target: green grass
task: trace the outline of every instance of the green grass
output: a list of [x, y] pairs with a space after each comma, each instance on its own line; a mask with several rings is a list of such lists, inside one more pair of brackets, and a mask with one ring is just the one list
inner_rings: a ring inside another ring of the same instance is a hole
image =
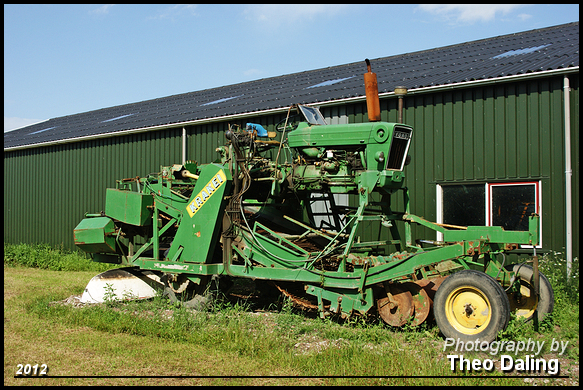
[[[439, 340], [435, 337], [407, 341], [401, 333], [392, 333], [382, 324], [339, 324], [331, 320], [323, 321], [292, 312], [280, 313], [249, 313], [244, 305], [222, 303], [219, 311], [214, 308], [207, 312], [196, 312], [172, 305], [164, 299], [158, 297], [148, 301], [117, 303], [79, 308], [50, 304], [53, 297], [46, 297], [30, 302], [27, 311], [46, 321], [60, 323], [73, 328], [87, 328], [108, 334], [133, 336], [148, 344], [157, 345], [176, 343], [197, 348], [211, 347], [222, 354], [237, 358], [225, 363], [229, 373], [245, 367], [232, 367], [241, 363], [235, 359], [258, 361], [260, 366], [276, 366], [288, 375], [305, 376], [375, 376], [398, 375], [449, 375], [447, 365], [438, 363], [440, 358]], [[325, 384], [389, 384], [406, 383], [410, 384], [443, 383], [441, 379], [368, 379], [339, 378], [325, 380]], [[270, 369], [244, 373], [250, 375], [275, 375]], [[141, 345], [142, 349], [149, 349], [148, 345]]]
[[115, 267], [114, 265], [94, 262], [83, 252], [79, 250], [75, 252], [66, 250], [62, 248], [54, 248], [47, 244], [30, 245], [28, 244], [10, 244], [4, 243], [4, 264], [11, 266], [21, 266], [51, 270], [56, 271], [89, 271], [102, 272]]
[[[113, 307], [98, 315], [99, 321], [93, 323], [92, 313], [86, 312], [86, 317], [75, 317], [76, 311], [71, 307], [64, 308], [48, 303], [82, 292], [85, 285], [94, 273], [89, 271], [56, 272], [42, 269], [4, 266], [4, 385], [11, 385], [161, 385], [257, 385], [273, 383], [270, 379], [234, 379], [227, 382], [220, 378], [199, 378], [183, 379], [161, 378], [140, 378], [140, 376], [181, 376], [188, 375], [217, 376], [265, 374], [280, 375], [294, 375], [293, 371], [285, 371], [271, 363], [242, 357], [217, 349], [212, 345], [195, 345], [150, 334], [143, 336], [135, 335], [137, 329], [147, 330], [142, 322], [133, 324], [123, 317], [131, 314], [117, 312], [117, 308]], [[14, 378], [18, 364], [48, 364], [50, 376], [106, 376], [103, 378], [78, 378], [30, 379]], [[292, 384], [298, 381], [281, 379], [277, 384]], [[106, 378], [113, 375], [124, 375], [130, 378]], [[103, 322], [112, 322], [109, 327]]]
[[[217, 384], [258, 385], [269, 384], [381, 385], [515, 385], [526, 384], [522, 379], [500, 378], [500, 372], [485, 373], [497, 379], [454, 378], [371, 378], [381, 376], [452, 376], [438, 328], [430, 322], [416, 328], [394, 329], [373, 318], [355, 318], [345, 321], [330, 317], [323, 320], [296, 310], [285, 300], [265, 311], [253, 312], [249, 301], [228, 299], [220, 295], [207, 311], [194, 311], [172, 304], [163, 296], [147, 300], [90, 305], [80, 308], [53, 303], [74, 294], [79, 295], [93, 274], [93, 267], [101, 266], [79, 255], [45, 247], [5, 246], [5, 384], [28, 384], [6, 379], [13, 377], [15, 363], [25, 363], [23, 356], [33, 364], [38, 353], [51, 357], [49, 362], [54, 375], [163, 375], [274, 376], [315, 377], [291, 380], [284, 378], [230, 379], [228, 383], [215, 378], [177, 382], [176, 384]], [[578, 262], [576, 262], [577, 278], [568, 284], [552, 258], [543, 258], [540, 269], [548, 276], [555, 291], [556, 301], [554, 314], [535, 333], [531, 324], [512, 319], [507, 330], [501, 337], [510, 340], [534, 338], [550, 341], [555, 338], [571, 343], [562, 366], [565, 370], [578, 363], [579, 314], [578, 289]], [[94, 384], [149, 384], [157, 382], [128, 379], [90, 382]], [[56, 382], [70, 385], [89, 383], [72, 379]], [[74, 262], [81, 263], [79, 270], [71, 270]], [[342, 376], [361, 376], [370, 378], [341, 378]], [[565, 383], [553, 378], [551, 384]], [[80, 271], [87, 265], [92, 271]]]

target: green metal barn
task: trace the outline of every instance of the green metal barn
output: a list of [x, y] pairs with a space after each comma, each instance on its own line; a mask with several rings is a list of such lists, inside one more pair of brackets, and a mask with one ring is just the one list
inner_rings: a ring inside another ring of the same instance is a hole
[[[372, 69], [378, 76], [382, 120], [396, 122], [402, 105], [402, 121], [414, 128], [410, 154], [412, 161], [406, 168], [406, 184], [411, 194], [411, 212], [433, 221], [458, 225], [498, 225], [515, 230], [525, 229], [526, 217], [534, 212], [540, 214], [542, 226], [540, 251], [565, 252], [568, 259], [579, 255], [579, 213], [579, 26], [579, 22], [372, 60]], [[363, 59], [353, 63], [167, 97], [56, 118], [9, 132], [4, 134], [4, 243], [47, 243], [73, 249], [73, 230], [86, 213], [102, 211], [105, 203], [105, 187], [115, 187], [115, 180], [145, 175], [159, 171], [161, 165], [170, 165], [188, 160], [207, 163], [217, 159], [215, 148], [225, 143], [225, 132], [229, 124], [259, 123], [268, 130], [285, 117], [289, 106], [296, 103], [317, 105], [330, 124], [367, 122], [363, 73], [367, 70]], [[379, 229], [372, 224], [361, 233], [374, 236]], [[395, 87], [406, 87], [405, 94], [395, 93]], [[416, 231], [415, 236], [427, 236], [428, 232]], [[339, 201], [353, 202], [348, 198]]]

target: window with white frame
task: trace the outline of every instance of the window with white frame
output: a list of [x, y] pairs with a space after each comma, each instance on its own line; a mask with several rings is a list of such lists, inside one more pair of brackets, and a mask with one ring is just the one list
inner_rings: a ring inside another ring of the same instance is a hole
[[[541, 216], [541, 186], [539, 181], [532, 181], [528, 182], [518, 182], [498, 183], [437, 185], [437, 222], [451, 225], [466, 226], [500, 226], [507, 230], [527, 231], [529, 224], [529, 216], [535, 213]], [[442, 234], [438, 232], [437, 239], [442, 240]], [[539, 248], [542, 247], [539, 239]]]

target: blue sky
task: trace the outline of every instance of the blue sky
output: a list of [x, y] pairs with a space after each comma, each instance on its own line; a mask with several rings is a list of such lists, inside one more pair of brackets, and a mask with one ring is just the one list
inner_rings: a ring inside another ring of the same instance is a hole
[[290, 4], [142, 5], [17, 5], [4, 5], [4, 131], [56, 117], [264, 78], [423, 50], [571, 22], [579, 21], [579, 4], [498, 4], [494, 5], [432, 4], [378, 5]]

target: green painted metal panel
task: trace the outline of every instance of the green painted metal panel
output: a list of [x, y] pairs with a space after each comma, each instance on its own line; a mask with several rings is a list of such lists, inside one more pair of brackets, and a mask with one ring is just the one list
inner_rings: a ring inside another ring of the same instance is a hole
[[109, 187], [106, 191], [105, 214], [112, 218], [131, 225], [142, 226], [151, 224], [151, 211], [147, 208], [153, 206], [153, 199], [151, 195], [147, 194], [124, 190], [120, 190]]
[[116, 253], [116, 242], [114, 234], [115, 226], [113, 220], [107, 217], [96, 217], [94, 218], [85, 218], [76, 226], [73, 232], [75, 244], [87, 252], [93, 253], [101, 252]]
[[217, 244], [219, 235], [217, 233], [222, 223], [223, 210], [226, 203], [223, 195], [229, 191], [231, 181], [230, 172], [216, 163], [202, 166], [199, 179], [186, 206], [182, 211], [184, 223], [180, 224], [168, 253], [167, 257], [178, 261], [200, 263], [209, 262], [213, 258], [215, 245]]
[[505, 122], [504, 130], [505, 142], [505, 149], [509, 152], [504, 155], [506, 159], [506, 171], [504, 176], [508, 178], [517, 178], [517, 161], [516, 156], [517, 152], [516, 133], [517, 131], [515, 115], [516, 117], [516, 96], [515, 85], [508, 85], [506, 91], [506, 104], [504, 116]]
[[531, 140], [529, 139], [528, 114], [527, 106], [528, 88], [527, 83], [521, 83], [517, 86], [516, 109], [516, 135], [517, 151], [516, 155], [517, 171], [517, 177], [525, 177], [529, 176], [529, 166], [530, 164], [528, 152], [529, 148], [525, 147], [520, 147], [520, 145], [529, 145]]

